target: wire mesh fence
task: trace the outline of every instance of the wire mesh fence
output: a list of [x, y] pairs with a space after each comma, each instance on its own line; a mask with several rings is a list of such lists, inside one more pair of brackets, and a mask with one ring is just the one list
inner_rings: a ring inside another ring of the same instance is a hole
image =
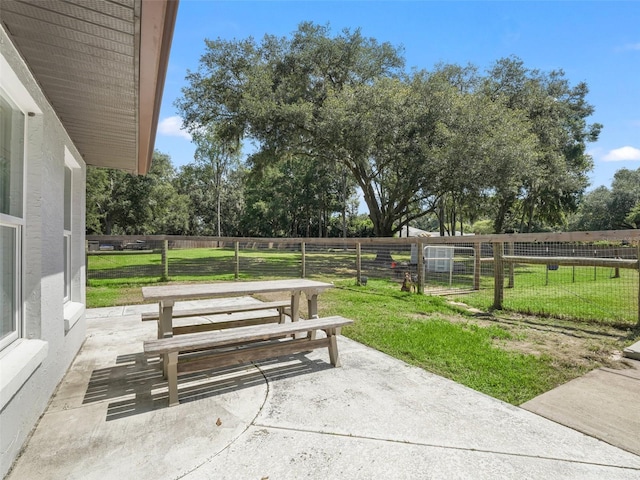
[[607, 321], [617, 323], [632, 323], [638, 320], [638, 276], [638, 240], [615, 240], [592, 242], [563, 242], [515, 243], [507, 246], [503, 252], [507, 267], [504, 287], [504, 307], [514, 310], [554, 316]]
[[526, 313], [632, 325], [639, 321], [639, 270], [640, 231], [616, 231], [561, 234], [543, 234], [371, 239], [274, 239], [160, 236], [146, 237], [87, 237], [87, 278], [91, 285], [101, 282], [146, 283], [170, 279], [176, 281], [208, 281], [303, 277], [336, 280], [352, 279], [356, 284], [365, 285], [372, 279], [402, 284], [407, 276], [410, 284], [422, 293], [445, 295], [479, 308], [506, 309]]

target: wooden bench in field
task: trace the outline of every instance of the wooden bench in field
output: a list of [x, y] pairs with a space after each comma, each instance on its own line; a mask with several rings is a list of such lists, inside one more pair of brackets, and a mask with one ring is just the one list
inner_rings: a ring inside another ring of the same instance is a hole
[[[188, 334], [151, 340], [144, 342], [144, 354], [149, 355], [160, 355], [164, 358], [165, 372], [168, 382], [170, 406], [178, 404], [178, 394], [177, 379], [180, 374], [196, 372], [258, 360], [264, 360], [294, 353], [309, 351], [316, 348], [328, 347], [330, 363], [335, 366], [340, 366], [337, 347], [337, 337], [341, 327], [351, 324], [352, 320], [337, 316], [284, 323], [272, 323], [199, 333]], [[320, 330], [326, 332], [326, 338], [317, 338], [315, 334]], [[306, 338], [296, 338], [295, 334], [307, 333]], [[181, 357], [179, 362], [180, 352], [195, 352]]]
[[[216, 329], [232, 328], [276, 321], [284, 324], [285, 316], [285, 310], [290, 308], [291, 304], [290, 300], [277, 301], [242, 303], [226, 305], [173, 310], [172, 318], [209, 317], [209, 322], [194, 324], [172, 326], [173, 335], [192, 333]], [[154, 312], [146, 312], [142, 314], [142, 321], [159, 321], [159, 311]]]

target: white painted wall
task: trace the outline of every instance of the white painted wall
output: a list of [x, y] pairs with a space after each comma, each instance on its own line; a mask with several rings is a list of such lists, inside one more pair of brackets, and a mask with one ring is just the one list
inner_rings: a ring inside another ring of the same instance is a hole
[[[24, 319], [23, 338], [0, 353], [0, 478], [6, 474], [47, 405], [52, 394], [64, 375], [85, 339], [86, 327], [84, 315], [85, 293], [85, 257], [84, 253], [86, 165], [62, 126], [57, 116], [37, 85], [28, 68], [13, 46], [2, 26], [0, 26], [0, 52], [11, 69], [37, 106], [39, 113], [27, 117], [27, 131], [25, 229], [23, 237], [23, 285]], [[67, 161], [71, 158], [74, 165], [72, 221], [72, 303], [64, 304], [63, 226], [65, 146]], [[74, 316], [65, 329], [65, 310], [68, 317]], [[0, 75], [0, 82], [7, 78], [4, 70]]]

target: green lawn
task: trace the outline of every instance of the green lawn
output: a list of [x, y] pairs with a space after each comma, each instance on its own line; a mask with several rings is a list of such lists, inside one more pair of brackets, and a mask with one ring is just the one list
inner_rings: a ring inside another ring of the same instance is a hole
[[[630, 269], [620, 269], [619, 277], [615, 278], [615, 270], [610, 268], [579, 267], [561, 266], [556, 270], [548, 271], [544, 265], [516, 266], [513, 287], [504, 289], [504, 309], [515, 312], [595, 322], [618, 326], [632, 326], [638, 322], [638, 272]], [[493, 278], [483, 277], [482, 290], [454, 297], [468, 304], [484, 310], [491, 308], [493, 301]], [[505, 288], [509, 280], [505, 279]]]
[[466, 315], [465, 311], [450, 305], [440, 297], [422, 296], [399, 291], [396, 283], [373, 280], [365, 287], [358, 287], [349, 281], [336, 282], [336, 288], [324, 293], [322, 297], [321, 314], [326, 315], [333, 314], [342, 315], [355, 320], [355, 324], [342, 330], [346, 336], [407, 362], [446, 377], [497, 398], [516, 405], [524, 402], [584, 372], [574, 368], [559, 368], [552, 357], [546, 356], [527, 355], [501, 348], [500, 341], [511, 339], [511, 333], [497, 326], [481, 327], [469, 322], [461, 321], [451, 322], [448, 317]]

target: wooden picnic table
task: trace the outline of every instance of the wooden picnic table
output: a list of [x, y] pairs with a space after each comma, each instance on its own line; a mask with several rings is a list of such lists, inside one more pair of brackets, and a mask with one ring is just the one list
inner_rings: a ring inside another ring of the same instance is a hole
[[173, 331], [173, 307], [176, 301], [185, 300], [225, 297], [235, 297], [265, 293], [284, 292], [289, 292], [291, 296], [291, 321], [299, 321], [299, 307], [301, 294], [304, 293], [307, 299], [308, 311], [308, 318], [318, 318], [317, 301], [318, 295], [327, 289], [332, 288], [334, 284], [306, 279], [284, 279], [280, 280], [250, 281], [246, 282], [225, 282], [201, 284], [173, 285], [142, 287], [143, 300], [157, 301], [159, 305], [158, 338], [171, 336]]

